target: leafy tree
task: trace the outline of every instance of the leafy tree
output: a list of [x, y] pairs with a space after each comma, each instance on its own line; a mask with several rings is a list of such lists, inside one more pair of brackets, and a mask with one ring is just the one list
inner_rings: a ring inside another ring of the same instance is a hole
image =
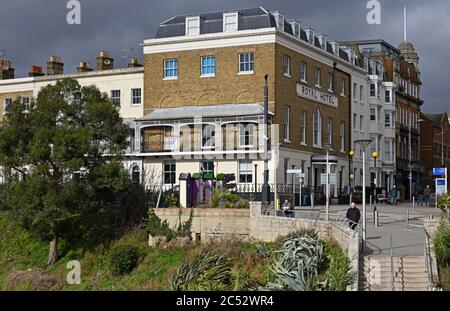
[[128, 190], [130, 183], [129, 177], [121, 163], [122, 155], [127, 143], [128, 129], [123, 123], [118, 111], [118, 105], [113, 103], [95, 87], [81, 87], [76, 80], [64, 79], [43, 88], [32, 102], [30, 112], [25, 114], [19, 98], [11, 106], [11, 110], [0, 127], [0, 165], [4, 167], [8, 173], [8, 183], [4, 190], [5, 204], [13, 213], [22, 225], [40, 238], [50, 242], [48, 264], [53, 264], [57, 259], [58, 240], [62, 238], [94, 236], [93, 232], [103, 228], [102, 216], [111, 214], [120, 205], [120, 196]]

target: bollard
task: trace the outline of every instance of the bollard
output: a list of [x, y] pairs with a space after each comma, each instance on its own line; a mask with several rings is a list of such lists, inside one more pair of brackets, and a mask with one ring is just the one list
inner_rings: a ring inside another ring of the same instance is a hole
[[415, 213], [415, 196], [413, 196], [413, 200], [412, 205], [413, 203], [412, 208], [413, 206], [413, 210]]
[[406, 221], [406, 229], [409, 229], [409, 210], [407, 210]]
[[370, 210], [372, 211], [373, 210], [372, 207], [372, 195], [370, 195]]
[[311, 208], [314, 209], [314, 193], [311, 193]]
[[432, 214], [429, 214], [429, 218], [430, 220], [434, 219], [434, 218]]
[[378, 212], [379, 211], [375, 210], [374, 215], [374, 223], [375, 227], [378, 227], [379, 221], [378, 216]]

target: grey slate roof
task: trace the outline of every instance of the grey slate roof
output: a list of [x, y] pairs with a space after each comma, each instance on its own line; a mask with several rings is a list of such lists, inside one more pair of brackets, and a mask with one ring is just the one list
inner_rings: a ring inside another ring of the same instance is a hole
[[198, 117], [208, 118], [209, 117], [228, 117], [239, 116], [262, 115], [264, 111], [263, 107], [259, 104], [222, 104], [224, 105], [206, 106], [188, 106], [177, 108], [172, 108], [158, 109], [143, 117], [136, 121], [158, 120], [179, 119], [190, 119]]
[[[177, 16], [165, 22], [161, 23], [157, 32], [156, 38], [162, 38], [180, 36], [185, 36], [185, 18], [191, 16], [200, 16], [201, 23], [200, 24], [200, 34], [205, 34], [222, 32], [223, 24], [223, 13], [230, 12], [238, 12], [238, 16], [239, 20], [238, 25], [238, 30], [246, 30], [276, 27], [274, 16], [269, 14], [261, 8], [250, 8], [246, 9], [242, 9], [233, 11], [226, 11], [201, 14], [193, 14], [181, 16]], [[292, 30], [289, 25], [290, 32], [292, 33]]]
[[[267, 28], [276, 28], [276, 23], [274, 15], [270, 13], [262, 7], [257, 7], [255, 8], [250, 8], [199, 14], [193, 14], [176, 16], [160, 24], [157, 32], [155, 38], [165, 38], [176, 37], [185, 35], [185, 23], [186, 17], [195, 16], [200, 16], [200, 34], [204, 34], [219, 33], [223, 31], [223, 14], [238, 12], [238, 30], [247, 30]], [[284, 32], [294, 35], [291, 24], [285, 19], [284, 26]], [[339, 58], [349, 61], [347, 53], [340, 49], [339, 54]], [[308, 43], [306, 32], [304, 30], [300, 30], [300, 39]], [[315, 35], [313, 42], [313, 46], [320, 48], [321, 46], [317, 37]], [[326, 51], [334, 55], [331, 45], [327, 43]]]

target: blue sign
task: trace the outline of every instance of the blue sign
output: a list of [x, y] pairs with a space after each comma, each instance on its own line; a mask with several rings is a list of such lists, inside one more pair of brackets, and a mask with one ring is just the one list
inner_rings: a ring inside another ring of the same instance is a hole
[[437, 179], [436, 181], [436, 185], [439, 186], [445, 186], [446, 182], [445, 183], [445, 179]]
[[433, 176], [445, 176], [445, 168], [433, 168]]

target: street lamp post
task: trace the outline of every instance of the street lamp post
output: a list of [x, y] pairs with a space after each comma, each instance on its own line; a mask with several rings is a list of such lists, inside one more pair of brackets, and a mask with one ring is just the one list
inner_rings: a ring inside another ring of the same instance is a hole
[[329, 221], [329, 192], [330, 185], [329, 176], [330, 172], [329, 165], [329, 150], [331, 149], [332, 145], [330, 144], [324, 144], [323, 147], [325, 149], [326, 153], [326, 221]]
[[351, 204], [352, 190], [352, 183], [354, 175], [353, 174], [352, 162], [354, 154], [354, 150], [350, 150], [349, 155], [349, 202], [350, 200], [349, 204]]
[[375, 178], [374, 181], [374, 195], [373, 199], [375, 204], [375, 208], [376, 208], [376, 204], [377, 200], [376, 196], [378, 183], [378, 178], [377, 163], [377, 159], [379, 155], [377, 151], [374, 151], [372, 154], [372, 156], [374, 159]]
[[363, 139], [361, 140], [357, 140], [354, 142], [360, 144], [361, 148], [363, 151], [363, 187], [362, 202], [363, 206], [362, 225], [362, 247], [363, 253], [365, 249], [366, 237], [366, 150], [371, 141], [370, 139]]
[[412, 188], [412, 143], [412, 136], [411, 129], [412, 131], [412, 126], [424, 121], [423, 119], [420, 119], [414, 122], [411, 121], [411, 117], [410, 119], [409, 126], [408, 125], [409, 131], [409, 177], [409, 200], [411, 204], [412, 202], [413, 193]]
[[264, 130], [263, 128], [264, 134], [264, 179], [262, 193], [262, 200], [263, 204], [267, 204], [269, 201], [269, 179], [268, 150], [268, 75], [265, 75], [264, 96]]
[[255, 202], [257, 199], [257, 170], [258, 164], [254, 164], [255, 169], [254, 173], [255, 171], [254, 176], [255, 176], [254, 178], [255, 192], [254, 196], [255, 194]]
[[[292, 186], [293, 202], [293, 207], [295, 207], [296, 200], [295, 199], [295, 175], [296, 174], [292, 173]], [[292, 170], [294, 170], [296, 166], [295, 165], [291, 165]]]

